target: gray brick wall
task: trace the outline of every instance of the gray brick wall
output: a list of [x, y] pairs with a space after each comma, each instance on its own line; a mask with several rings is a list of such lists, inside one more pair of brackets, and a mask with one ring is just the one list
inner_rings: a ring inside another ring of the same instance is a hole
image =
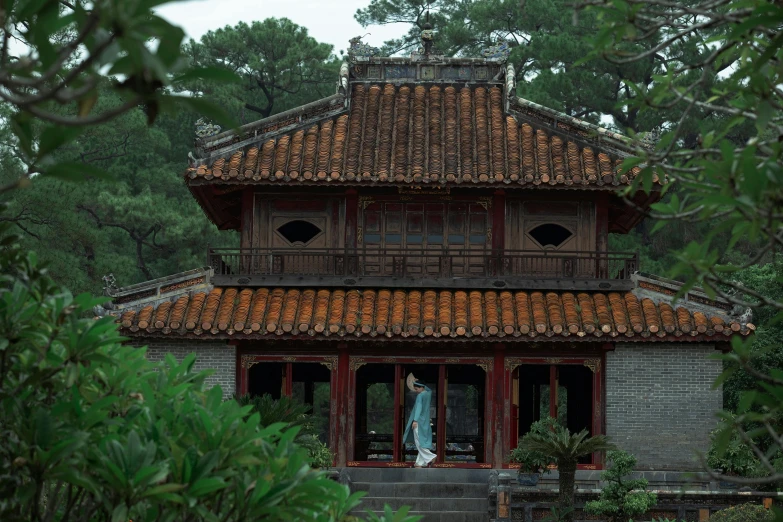
[[636, 455], [639, 469], [682, 470], [699, 470], [696, 452], [706, 452], [710, 433], [716, 424], [715, 412], [722, 408], [722, 389], [712, 389], [712, 384], [722, 371], [722, 362], [708, 359], [715, 351], [713, 345], [699, 344], [618, 343], [615, 350], [606, 354], [606, 423], [607, 433], [619, 447]]
[[208, 386], [220, 385], [225, 397], [231, 396], [236, 391], [236, 346], [229, 345], [224, 341], [179, 340], [175, 339], [167, 340], [151, 339], [147, 340], [134, 340], [129, 343], [134, 346], [148, 346], [147, 353], [147, 358], [152, 361], [162, 361], [167, 353], [171, 353], [180, 362], [188, 353], [195, 353], [197, 357], [193, 368], [198, 371], [209, 369], [213, 369], [214, 373], [207, 378], [206, 382]]

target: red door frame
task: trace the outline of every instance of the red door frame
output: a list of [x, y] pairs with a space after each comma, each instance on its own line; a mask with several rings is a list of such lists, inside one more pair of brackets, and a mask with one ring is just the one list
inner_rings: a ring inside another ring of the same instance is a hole
[[[492, 424], [492, 417], [487, 413], [492, 411], [494, 401], [491, 393], [494, 374], [491, 357], [397, 357], [349, 356], [349, 401], [352, 406], [349, 412], [347, 427], [349, 431], [345, 439], [349, 441], [347, 453], [349, 457], [346, 465], [350, 467], [412, 467], [413, 463], [401, 462], [401, 448], [395, 449], [394, 462], [379, 463], [355, 461], [354, 437], [356, 422], [355, 414], [356, 392], [356, 371], [366, 364], [395, 364], [395, 394], [404, 394], [404, 379], [401, 366], [407, 364], [475, 364], [485, 370], [485, 410], [484, 427], [485, 441]], [[489, 444], [485, 444], [484, 463], [473, 464], [469, 463], [446, 463], [441, 460], [446, 456], [440, 453], [434, 467], [493, 468], [492, 458], [493, 450]], [[445, 447], [445, 409], [439, 398], [445, 397], [441, 388], [445, 385], [443, 377], [445, 366], [440, 366], [439, 382], [438, 427], [438, 447]], [[397, 399], [395, 407], [395, 417], [400, 420], [402, 411], [402, 401]], [[399, 441], [402, 436], [400, 422], [395, 422], [395, 441]]]
[[[591, 425], [593, 434], [604, 434], [602, 401], [604, 385], [603, 366], [604, 356], [600, 354], [595, 356], [563, 357], [510, 357], [505, 360], [505, 392], [507, 397], [512, 404], [509, 419], [509, 437], [504, 449], [504, 455], [508, 453], [519, 438], [518, 429], [518, 417], [518, 404], [513, 404], [514, 391], [513, 374], [520, 365], [527, 364], [550, 365], [550, 389], [556, 390], [557, 376], [557, 365], [582, 365], [587, 367], [593, 372], [593, 392], [591, 413], [592, 419]], [[603, 469], [603, 454], [595, 453], [592, 459], [592, 464], [579, 464], [577, 468], [590, 470]], [[550, 399], [550, 416], [556, 417], [556, 395]], [[515, 468], [519, 466], [504, 463], [504, 467]]]

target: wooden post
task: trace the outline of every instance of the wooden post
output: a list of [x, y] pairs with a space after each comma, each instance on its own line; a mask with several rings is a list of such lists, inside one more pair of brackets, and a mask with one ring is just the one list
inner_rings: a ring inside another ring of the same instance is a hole
[[494, 359], [493, 363], [492, 374], [488, 375], [492, 382], [491, 409], [493, 421], [491, 431], [491, 441], [492, 447], [491, 460], [493, 467], [498, 468], [503, 466], [504, 457], [506, 446], [507, 433], [504, 433], [507, 424], [505, 420], [504, 407], [506, 403], [507, 396], [506, 387], [506, 374], [504, 366], [505, 360], [505, 346], [499, 343], [494, 346]]
[[436, 440], [437, 454], [437, 463], [441, 463], [445, 462], [446, 452], [446, 422], [447, 408], [446, 404], [447, 396], [447, 373], [445, 364], [439, 364], [438, 392], [438, 402], [436, 406], [437, 418], [437, 436]]
[[401, 440], [404, 433], [402, 427], [404, 420], [402, 420], [404, 404], [404, 391], [405, 385], [402, 365], [395, 364], [394, 390], [393, 437], [393, 462], [405, 462], [405, 441]]
[[336, 442], [334, 446], [335, 456], [335, 465], [339, 467], [346, 466], [349, 457], [352, 453], [352, 435], [350, 431], [352, 424], [348, 418], [350, 407], [349, 401], [352, 395], [349, 389], [350, 377], [348, 348], [347, 344], [343, 343], [338, 346], [338, 357], [336, 375], [332, 378], [335, 383], [332, 399], [334, 407], [332, 411], [334, 415], [330, 423], [335, 426], [334, 430]]

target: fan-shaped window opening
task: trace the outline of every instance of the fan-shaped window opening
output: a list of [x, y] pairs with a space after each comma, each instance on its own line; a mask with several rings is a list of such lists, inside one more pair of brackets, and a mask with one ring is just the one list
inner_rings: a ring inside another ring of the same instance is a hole
[[543, 247], [552, 247], [556, 248], [565, 243], [568, 239], [572, 237], [573, 233], [563, 226], [556, 224], [549, 223], [540, 225], [530, 230], [529, 235]]
[[319, 227], [307, 221], [301, 220], [296, 220], [285, 223], [277, 229], [278, 233], [290, 243], [296, 246], [304, 246], [310, 242], [319, 235], [322, 231]]

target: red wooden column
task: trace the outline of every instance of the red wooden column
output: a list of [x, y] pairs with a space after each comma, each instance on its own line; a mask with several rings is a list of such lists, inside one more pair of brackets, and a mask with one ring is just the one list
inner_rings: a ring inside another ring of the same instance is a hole
[[494, 346], [494, 358], [491, 378], [492, 386], [491, 405], [492, 419], [491, 440], [486, 441], [491, 445], [491, 462], [494, 468], [502, 468], [506, 449], [505, 442], [508, 438], [505, 410], [506, 405], [510, 405], [507, 394], [507, 375], [504, 367], [505, 359], [505, 346], [499, 343]]
[[396, 363], [395, 368], [394, 397], [394, 412], [393, 417], [394, 421], [393, 432], [393, 462], [405, 462], [405, 455], [403, 449], [405, 446], [405, 441], [401, 440], [403, 435], [402, 427], [404, 420], [402, 419], [404, 403], [404, 377], [402, 365]]
[[558, 415], [557, 406], [558, 408], [558, 371], [556, 365], [550, 365], [549, 369], [550, 371], [549, 381], [550, 393], [549, 417], [557, 419]]
[[446, 366], [442, 364], [439, 367], [438, 392], [438, 402], [436, 406], [436, 410], [438, 418], [437, 423], [437, 429], [436, 444], [437, 452], [436, 463], [444, 463], [446, 455], [446, 418], [447, 414], [446, 410], [447, 406], [447, 375]]
[[335, 443], [333, 449], [335, 453], [335, 466], [346, 466], [349, 457], [352, 444], [351, 423], [347, 422], [350, 409], [350, 379], [348, 345], [342, 342], [338, 347], [338, 355], [335, 384], [331, 398], [334, 406], [331, 423], [335, 426]]
[[345, 208], [345, 248], [354, 248], [356, 247], [358, 219], [358, 192], [354, 189], [349, 189], [346, 191]]

